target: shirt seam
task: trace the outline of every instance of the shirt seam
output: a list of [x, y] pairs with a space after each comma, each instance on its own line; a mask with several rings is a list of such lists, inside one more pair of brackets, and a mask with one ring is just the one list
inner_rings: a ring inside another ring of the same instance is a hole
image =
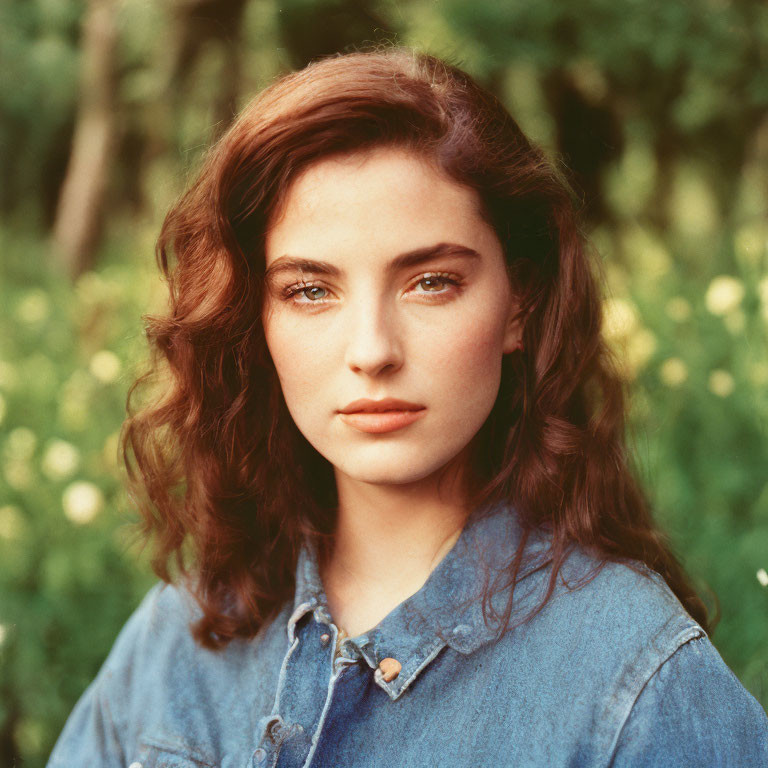
[[313, 758], [320, 742], [328, 711], [330, 707], [337, 682], [347, 667], [354, 663], [350, 660], [346, 660], [337, 671], [336, 667], [335, 660], [331, 659], [331, 673], [324, 703], [317, 725], [312, 737], [308, 753], [302, 765], [302, 768], [308, 768], [311, 764]]
[[684, 629], [675, 637], [671, 649], [654, 668], [651, 673], [638, 688], [631, 700], [616, 731], [608, 752], [608, 760], [605, 766], [611, 766], [615, 758], [621, 736], [641, 695], [651, 681], [658, 673], [662, 666], [674, 656], [677, 651], [693, 639], [705, 637], [706, 633], [701, 626], [695, 624]]
[[212, 758], [200, 754], [186, 745], [175, 743], [169, 740], [149, 734], [139, 737], [139, 744], [144, 747], [157, 750], [164, 753], [182, 757], [194, 761], [201, 766], [208, 768], [214, 768], [215, 763], [210, 761]]

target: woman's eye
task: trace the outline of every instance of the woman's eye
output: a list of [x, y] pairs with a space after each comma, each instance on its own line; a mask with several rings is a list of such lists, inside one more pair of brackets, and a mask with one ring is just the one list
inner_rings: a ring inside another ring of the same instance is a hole
[[447, 293], [451, 290], [439, 290], [446, 285], [459, 286], [459, 281], [445, 274], [426, 274], [419, 279], [416, 284], [424, 287], [425, 291], [416, 291], [419, 293]]
[[[301, 284], [292, 286], [285, 289], [284, 294], [286, 300], [292, 300], [296, 303], [302, 304], [315, 303], [320, 303], [326, 298], [327, 290], [320, 286], [308, 284]], [[308, 301], [295, 301], [294, 296], [303, 296]]]
[[[461, 279], [446, 273], [425, 273], [413, 285], [412, 292], [419, 294], [431, 294], [440, 296], [452, 293], [461, 287]], [[319, 285], [314, 285], [310, 283], [299, 283], [286, 287], [283, 291], [283, 296], [286, 301], [290, 301], [295, 304], [305, 305], [326, 303], [330, 294], [329, 290]], [[424, 290], [415, 290], [420, 287]]]

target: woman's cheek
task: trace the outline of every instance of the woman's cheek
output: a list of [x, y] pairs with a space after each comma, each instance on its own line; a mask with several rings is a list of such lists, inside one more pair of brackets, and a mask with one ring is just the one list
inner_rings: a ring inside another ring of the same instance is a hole
[[442, 370], [452, 371], [457, 381], [466, 384], [493, 374], [501, 368], [502, 344], [498, 328], [491, 323], [475, 324], [458, 329], [442, 344], [435, 346], [436, 354], [432, 362]]

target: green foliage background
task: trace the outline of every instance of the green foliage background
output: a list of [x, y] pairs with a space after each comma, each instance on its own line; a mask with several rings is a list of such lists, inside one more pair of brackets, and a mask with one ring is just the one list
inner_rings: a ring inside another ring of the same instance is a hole
[[726, 661], [765, 708], [768, 704], [768, 347], [768, 71], [768, 5], [740, 0], [659, 3], [625, 0], [515, 1], [353, 2], [249, 0], [222, 36], [192, 34], [194, 54], [177, 71], [168, 52], [182, 33], [178, 2], [115, 1], [117, 147], [104, 197], [103, 224], [91, 259], [73, 275], [62, 267], [49, 237], [77, 116], [85, 0], [10, 0], [0, 8], [0, 134], [3, 183], [0, 192], [0, 702], [0, 765], [42, 766], [73, 704], [95, 674], [123, 623], [154, 579], [136, 539], [115, 448], [127, 391], [145, 356], [141, 315], [162, 306], [165, 294], [154, 264], [153, 246], [163, 215], [230, 114], [217, 101], [236, 55], [238, 107], [277, 74], [321, 54], [384, 38], [416, 46], [458, 63], [499, 94], [529, 135], [565, 164], [585, 198], [585, 227], [607, 272], [606, 331], [622, 358], [633, 391], [630, 438], [658, 516], [693, 577], [718, 595], [722, 617], [712, 639]]

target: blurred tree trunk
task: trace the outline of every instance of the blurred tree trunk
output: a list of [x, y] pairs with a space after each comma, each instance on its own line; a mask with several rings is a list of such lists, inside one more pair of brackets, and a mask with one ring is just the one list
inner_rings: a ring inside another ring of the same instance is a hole
[[568, 178], [582, 202], [582, 213], [591, 224], [610, 222], [612, 218], [611, 210], [606, 200], [603, 179], [605, 171], [620, 158], [624, 148], [624, 139], [620, 122], [616, 114], [615, 105], [609, 100], [609, 94], [597, 95], [584, 93], [567, 73], [561, 70], [553, 70], [544, 79], [544, 89], [550, 112], [555, 119], [558, 151], [566, 164]]
[[217, 78], [217, 86], [210, 102], [211, 131], [206, 141], [215, 141], [228, 127], [236, 114], [241, 87], [242, 23], [248, 0], [166, 0], [167, 28], [165, 43], [155, 64], [157, 97], [147, 101], [145, 118], [138, 127], [123, 134], [123, 140], [119, 148], [119, 163], [133, 173], [134, 186], [128, 192], [135, 209], [145, 208], [148, 196], [141, 183], [156, 159], [183, 152], [184, 148], [180, 145], [179, 126], [183, 124], [185, 110], [198, 109], [201, 98], [190, 99], [190, 90], [201, 87], [195, 76], [195, 69], [206, 52], [212, 48], [221, 54], [221, 63]]
[[21, 757], [17, 748], [15, 732], [21, 718], [16, 694], [12, 686], [5, 685], [2, 689], [2, 700], [6, 709], [5, 717], [0, 727], [0, 764], [14, 766], [21, 763]]
[[[279, 5], [280, 11], [277, 19], [279, 36], [287, 49], [293, 66], [297, 68], [303, 67], [315, 58], [345, 51], [361, 43], [393, 38], [399, 31], [381, 12], [381, 4], [373, 0], [317, 0], [311, 3], [304, 2]], [[405, 14], [401, 10], [398, 15], [402, 19]]]
[[167, 86], [177, 114], [188, 88], [190, 75], [207, 45], [218, 46], [222, 56], [222, 66], [219, 76], [219, 84], [213, 106], [214, 137], [227, 128], [236, 113], [241, 79], [240, 62], [241, 28], [247, 0], [174, 0], [170, 5], [173, 19], [169, 43], [172, 52]]
[[67, 171], [58, 201], [53, 230], [54, 253], [66, 272], [74, 278], [92, 266], [95, 252], [99, 243], [104, 212], [104, 201], [115, 142], [116, 41], [117, 37], [115, 20], [116, 8], [115, 0], [89, 0], [83, 26], [79, 105]]

